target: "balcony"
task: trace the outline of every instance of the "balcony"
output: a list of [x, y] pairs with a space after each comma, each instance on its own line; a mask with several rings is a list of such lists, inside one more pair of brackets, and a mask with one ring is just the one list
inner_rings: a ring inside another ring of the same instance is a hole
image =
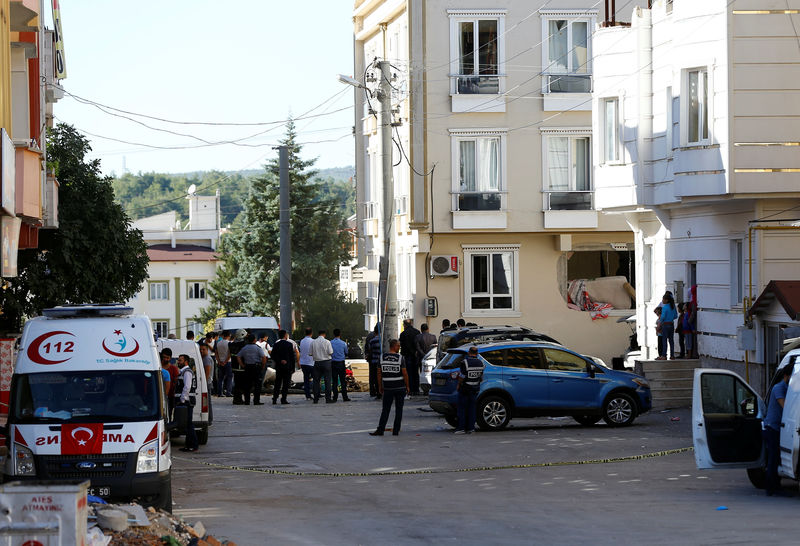
[[598, 228], [598, 214], [594, 209], [593, 199], [594, 191], [545, 191], [546, 204], [544, 223], [545, 229], [565, 229]]
[[545, 74], [543, 78], [543, 110], [548, 111], [591, 111], [592, 76], [588, 74]]
[[11, 0], [9, 5], [10, 9], [10, 30], [14, 32], [34, 32], [38, 31], [39, 0]]
[[451, 90], [452, 108], [452, 112], [506, 112], [505, 98], [501, 93], [501, 75], [459, 75], [451, 75], [453, 81]]
[[41, 220], [41, 199], [42, 179], [41, 162], [42, 158], [40, 150], [30, 148], [26, 145], [22, 146], [15, 142], [16, 150], [16, 214], [36, 221]]

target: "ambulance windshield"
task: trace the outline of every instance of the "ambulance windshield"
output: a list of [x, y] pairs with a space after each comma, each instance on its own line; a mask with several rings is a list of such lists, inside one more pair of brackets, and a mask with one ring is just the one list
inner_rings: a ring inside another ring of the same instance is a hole
[[162, 377], [149, 371], [71, 371], [65, 372], [27, 374], [15, 376], [14, 397], [10, 404], [11, 418], [18, 423], [49, 423], [115, 421], [149, 421], [159, 419], [160, 395], [157, 381]]

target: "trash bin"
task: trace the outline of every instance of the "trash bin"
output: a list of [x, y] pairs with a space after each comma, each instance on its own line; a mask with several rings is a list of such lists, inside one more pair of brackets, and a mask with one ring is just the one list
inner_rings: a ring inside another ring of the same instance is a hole
[[35, 544], [54, 546], [80, 545], [85, 543], [87, 530], [87, 491], [90, 484], [89, 480], [61, 481], [13, 481], [0, 486], [0, 536], [2, 545], [15, 546]]
[[615, 370], [624, 370], [624, 359], [621, 357], [612, 357], [612, 369]]

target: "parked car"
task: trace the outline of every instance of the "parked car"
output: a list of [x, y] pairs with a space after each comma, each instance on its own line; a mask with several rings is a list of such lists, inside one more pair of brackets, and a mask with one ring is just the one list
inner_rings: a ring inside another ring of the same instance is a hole
[[560, 344], [558, 341], [549, 336], [525, 327], [504, 325], [506, 326], [469, 326], [461, 328], [456, 328], [442, 331], [438, 339], [437, 361], [443, 358], [448, 350], [468, 344], [476, 344], [502, 340], [531, 341], [545, 341]]
[[[766, 455], [762, 435], [762, 421], [766, 414], [766, 404], [750, 385], [736, 373], [727, 369], [695, 369], [693, 388], [692, 422], [695, 459], [698, 469], [745, 468], [752, 484], [758, 488], [764, 488]], [[800, 349], [793, 349], [786, 354], [779, 365], [770, 387], [782, 378], [783, 366], [793, 366], [781, 418], [779, 476], [796, 480], [800, 479]]]
[[[645, 378], [629, 372], [610, 369], [594, 358], [577, 353], [555, 343], [543, 341], [503, 341], [478, 345], [479, 358], [483, 361], [485, 368], [478, 399], [477, 422], [482, 430], [498, 430], [506, 427], [512, 418], [543, 416], [571, 416], [580, 424], [591, 425], [603, 419], [611, 426], [631, 425], [636, 417], [651, 408], [651, 394], [649, 384]], [[457, 425], [457, 369], [467, 353], [466, 347], [449, 350], [433, 371], [429, 403], [432, 409], [443, 415], [451, 426]]]
[[433, 346], [424, 357], [421, 365], [420, 380], [420, 389], [425, 394], [429, 393], [431, 385], [431, 373], [436, 366], [437, 362], [438, 347]]

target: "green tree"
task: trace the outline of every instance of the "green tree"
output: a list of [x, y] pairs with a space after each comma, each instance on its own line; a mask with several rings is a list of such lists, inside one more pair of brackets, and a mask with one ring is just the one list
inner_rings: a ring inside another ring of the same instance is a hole
[[[266, 164], [264, 174], [252, 179], [241, 220], [225, 238], [222, 267], [218, 270], [218, 279], [210, 289], [211, 310], [242, 311], [260, 314], [277, 315], [279, 310], [279, 166], [277, 157]], [[292, 238], [292, 284], [293, 306], [298, 320], [306, 314], [313, 295], [332, 290], [338, 280], [338, 266], [349, 260], [345, 219], [340, 202], [334, 194], [324, 192], [319, 184], [313, 181], [316, 173], [312, 168], [315, 161], [301, 159], [302, 147], [297, 143], [294, 123], [288, 122], [285, 138], [280, 143], [288, 147]]]
[[315, 332], [320, 329], [326, 329], [328, 338], [333, 339], [333, 329], [340, 328], [342, 339], [350, 343], [359, 343], [365, 334], [364, 326], [364, 306], [360, 303], [348, 300], [342, 293], [334, 289], [312, 295], [309, 300], [307, 309], [293, 335], [293, 339], [300, 339], [305, 335], [304, 330], [306, 326], [313, 328]]
[[130, 219], [115, 201], [110, 178], [101, 176], [98, 160], [87, 161], [85, 157], [91, 148], [87, 140], [69, 125], [59, 124], [48, 133], [48, 160], [55, 167], [59, 185], [59, 229], [40, 231], [38, 248], [22, 250], [18, 252], [18, 277], [6, 279], [5, 290], [0, 291], [0, 304], [2, 308], [2, 328], [8, 331], [18, 331], [22, 319], [53, 305], [99, 302], [125, 301], [138, 292], [147, 276], [148, 259], [147, 248], [140, 231], [131, 228]]

